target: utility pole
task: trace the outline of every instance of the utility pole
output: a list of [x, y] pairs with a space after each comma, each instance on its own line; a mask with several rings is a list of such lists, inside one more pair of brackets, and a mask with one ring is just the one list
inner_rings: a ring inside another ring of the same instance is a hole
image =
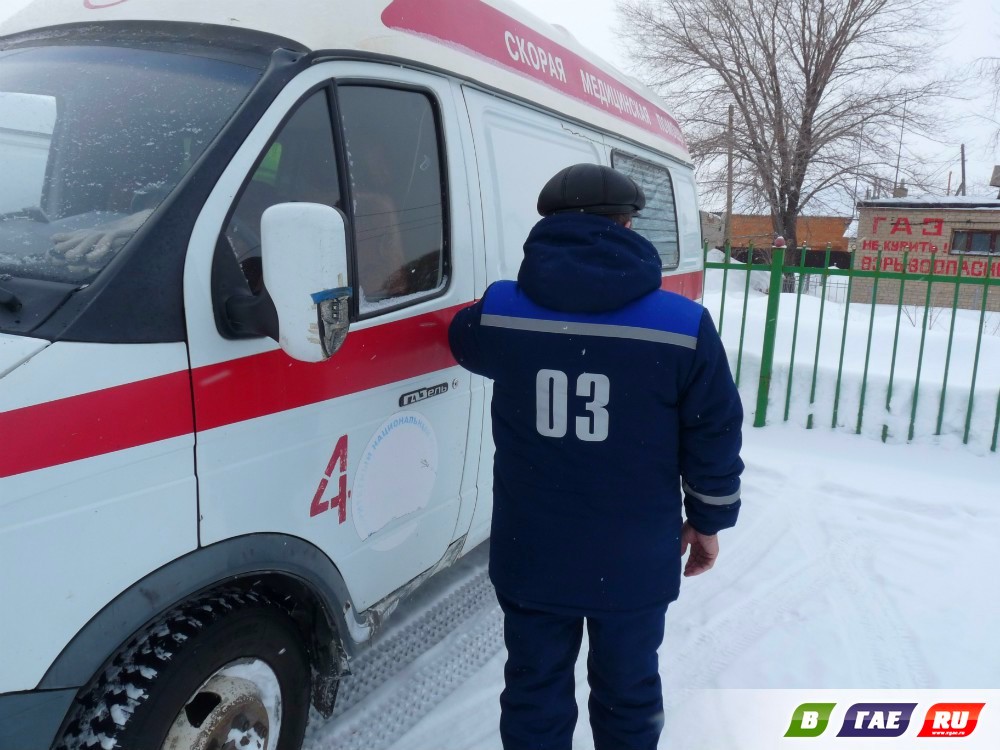
[[734, 105], [730, 104], [728, 110], [728, 167], [726, 201], [726, 212], [724, 236], [724, 244], [731, 246], [732, 234], [733, 183], [734, 181]]
[[[858, 136], [858, 156], [856, 164], [855, 177], [855, 181], [853, 197], [854, 206], [852, 212], [852, 217], [859, 218], [859, 210], [857, 206], [859, 194], [858, 191], [859, 187], [860, 167], [862, 153], [863, 135], [863, 124]], [[866, 198], [869, 198], [868, 190], [866, 187]]]
[[961, 146], [961, 183], [960, 187], [961, 193], [964, 197], [966, 194], [966, 168], [965, 147], [964, 142]]
[[952, 171], [949, 171], [948, 175], [948, 179], [946, 191], [946, 196], [951, 196], [950, 189], [952, 178]]
[[904, 105], [901, 123], [901, 127], [896, 167], [893, 184], [893, 193], [895, 194], [896, 190], [899, 186], [899, 174], [903, 141], [905, 129], [905, 125], [907, 101], [904, 97]]

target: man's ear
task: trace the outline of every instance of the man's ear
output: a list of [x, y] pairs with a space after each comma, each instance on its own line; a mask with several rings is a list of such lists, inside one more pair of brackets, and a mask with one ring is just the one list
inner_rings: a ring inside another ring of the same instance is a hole
[[630, 218], [626, 223], [624, 226], [627, 230], [632, 228], [632, 219]]

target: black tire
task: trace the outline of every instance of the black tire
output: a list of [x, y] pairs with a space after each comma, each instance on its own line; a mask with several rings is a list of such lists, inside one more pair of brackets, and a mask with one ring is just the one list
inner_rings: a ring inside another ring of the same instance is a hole
[[231, 590], [191, 601], [171, 611], [131, 639], [82, 693], [56, 750], [76, 750], [113, 747], [117, 750], [160, 750], [176, 718], [207, 680], [222, 668], [241, 659], [263, 660], [277, 679], [281, 697], [281, 721], [276, 750], [299, 750], [308, 717], [311, 683], [310, 659], [296, 624], [280, 606], [262, 592]]

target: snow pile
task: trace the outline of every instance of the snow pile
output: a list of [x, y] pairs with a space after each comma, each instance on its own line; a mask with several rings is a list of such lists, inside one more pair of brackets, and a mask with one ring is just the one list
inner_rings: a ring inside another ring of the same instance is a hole
[[[746, 271], [738, 270], [746, 264], [730, 257], [730, 264], [731, 268], [726, 275], [725, 283], [727, 297], [736, 296], [742, 301], [746, 288]], [[766, 295], [769, 287], [769, 273], [764, 271], [750, 271], [750, 296]], [[717, 292], [721, 294], [723, 283], [723, 272], [719, 270], [710, 270], [705, 273], [704, 288], [706, 295], [711, 292]], [[722, 263], [726, 261], [722, 250], [714, 249], [709, 251], [707, 258], [707, 262]]]
[[[889, 389], [894, 349], [897, 309], [895, 305], [875, 305], [859, 303], [845, 304], [828, 298], [820, 318], [821, 298], [805, 293], [801, 295], [798, 329], [792, 370], [792, 343], [795, 332], [796, 294], [781, 294], [767, 419], [770, 425], [784, 420], [786, 397], [789, 403], [788, 420], [796, 425], [822, 427], [856, 431], [862, 406], [861, 434], [893, 442], [908, 441], [913, 404], [916, 397], [913, 441], [963, 441], [980, 319], [980, 310], [957, 310], [950, 361], [947, 354], [952, 311], [934, 307], [927, 311], [927, 328], [917, 391], [916, 386], [925, 308], [909, 305], [902, 307], [891, 394]], [[987, 312], [984, 323], [968, 446], [979, 455], [990, 451], [1000, 395], [996, 374], [1000, 369], [1000, 313]], [[767, 301], [766, 296], [752, 291], [748, 298], [739, 386], [750, 421], [756, 404]], [[735, 374], [737, 368], [743, 308], [744, 271], [729, 272], [722, 333]], [[704, 303], [719, 325], [721, 270], [707, 272]], [[871, 352], [863, 403], [862, 393], [870, 320], [872, 324]], [[946, 376], [947, 380], [939, 435], [937, 422]], [[842, 343], [844, 352], [839, 397], [837, 383]], [[817, 358], [817, 333], [822, 325]], [[815, 394], [812, 384], [815, 369]]]

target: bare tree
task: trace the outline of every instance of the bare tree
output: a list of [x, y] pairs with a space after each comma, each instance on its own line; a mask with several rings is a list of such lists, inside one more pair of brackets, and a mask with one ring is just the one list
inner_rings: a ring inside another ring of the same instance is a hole
[[[933, 136], [941, 121], [940, 98], [948, 92], [947, 81], [921, 79], [928, 66], [926, 30], [935, 28], [935, 0], [620, 0], [618, 7], [623, 32], [638, 73], [665, 95], [679, 118], [698, 166], [702, 192], [717, 196], [726, 188], [727, 106], [736, 105], [734, 190], [741, 208], [771, 213], [774, 230], [796, 247], [796, 219], [808, 206], [822, 210], [853, 203], [859, 181], [862, 188], [880, 177], [891, 184], [897, 163], [904, 108], [906, 133]], [[922, 183], [916, 159], [900, 160], [900, 178], [912, 185]]]
[[992, 135], [992, 143], [994, 147], [1000, 146], [1000, 117], [997, 112], [1000, 108], [1000, 57], [985, 57], [978, 60], [978, 70], [981, 79], [990, 89], [992, 93], [992, 110], [990, 115], [983, 115], [982, 118], [988, 121], [993, 130]]

